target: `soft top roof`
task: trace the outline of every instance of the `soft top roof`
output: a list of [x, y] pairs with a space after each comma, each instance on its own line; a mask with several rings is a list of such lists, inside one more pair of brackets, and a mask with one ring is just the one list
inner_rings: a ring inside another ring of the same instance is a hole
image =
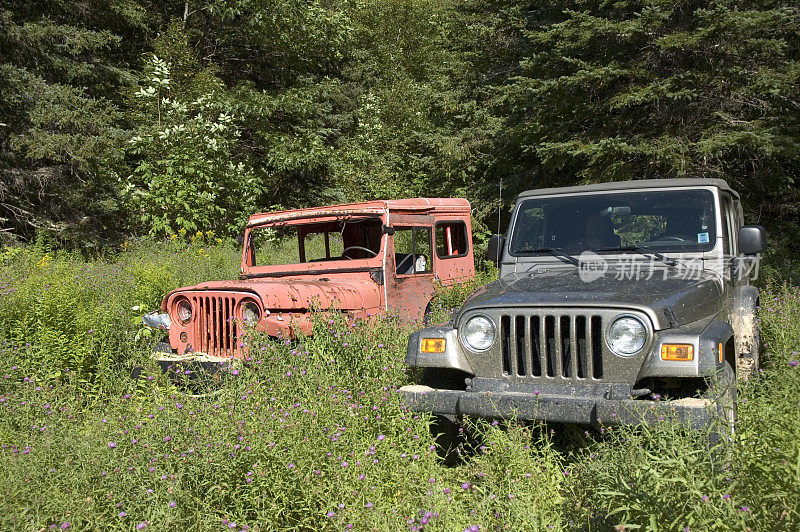
[[254, 214], [249, 218], [248, 226], [266, 223], [311, 218], [334, 217], [352, 215], [379, 215], [389, 212], [428, 212], [432, 211], [449, 212], [464, 212], [469, 213], [470, 208], [468, 200], [461, 198], [413, 198], [409, 199], [382, 200], [300, 209]]
[[738, 198], [739, 194], [729, 187], [727, 182], [721, 179], [699, 178], [673, 178], [671, 179], [656, 179], [621, 181], [591, 184], [566, 187], [533, 189], [520, 193], [517, 198], [546, 195], [577, 193], [587, 192], [616, 191], [634, 190], [651, 188], [694, 187], [712, 186], [728, 192]]

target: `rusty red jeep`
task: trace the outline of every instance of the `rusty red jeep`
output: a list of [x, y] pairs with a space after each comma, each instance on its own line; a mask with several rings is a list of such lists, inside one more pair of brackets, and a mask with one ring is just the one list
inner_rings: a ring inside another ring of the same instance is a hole
[[169, 345], [161, 344], [156, 348], [169, 358], [169, 353], [182, 357], [213, 358], [242, 358], [245, 354], [241, 340], [245, 322], [275, 337], [294, 337], [298, 332], [311, 333], [311, 310], [334, 310], [346, 313], [353, 318], [363, 318], [380, 313], [394, 314], [405, 321], [423, 318], [429, 310], [436, 280], [444, 286], [472, 278], [474, 273], [469, 203], [464, 199], [442, 198], [418, 198], [377, 201], [251, 215], [245, 231], [240, 280], [206, 282], [172, 291], [163, 300], [160, 312], [143, 316], [146, 326], [169, 330]]

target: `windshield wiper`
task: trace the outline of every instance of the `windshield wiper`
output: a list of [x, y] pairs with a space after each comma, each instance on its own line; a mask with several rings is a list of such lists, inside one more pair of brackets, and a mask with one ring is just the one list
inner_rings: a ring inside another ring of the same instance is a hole
[[563, 252], [561, 248], [557, 248], [541, 247], [543, 248], [529, 249], [518, 250], [519, 253], [546, 253], [551, 255], [557, 258], [563, 262], [569, 263], [575, 266], [579, 266], [579, 260], [573, 256], [570, 255]]
[[663, 255], [648, 248], [643, 246], [623, 246], [621, 247], [614, 247], [600, 248], [593, 250], [598, 252], [609, 251], [633, 251], [646, 256], [653, 256], [667, 265], [673, 267], [677, 267], [679, 263], [677, 260]]

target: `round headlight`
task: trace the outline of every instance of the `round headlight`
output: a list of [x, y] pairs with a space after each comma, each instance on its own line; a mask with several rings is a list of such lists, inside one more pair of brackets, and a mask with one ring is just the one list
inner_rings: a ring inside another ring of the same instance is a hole
[[608, 327], [606, 335], [607, 343], [612, 352], [620, 356], [630, 356], [641, 350], [644, 346], [647, 340], [647, 329], [640, 319], [632, 316], [624, 316], [618, 318]]
[[244, 321], [249, 323], [256, 324], [260, 320], [261, 314], [259, 306], [253, 301], [248, 300], [242, 303], [241, 311], [242, 317]]
[[191, 304], [188, 299], [183, 298], [178, 301], [176, 307], [176, 316], [179, 322], [183, 324], [187, 324], [191, 321], [193, 316]]
[[475, 316], [468, 320], [462, 329], [462, 337], [467, 347], [474, 351], [483, 351], [491, 347], [495, 339], [495, 327], [493, 323], [489, 318], [482, 316]]

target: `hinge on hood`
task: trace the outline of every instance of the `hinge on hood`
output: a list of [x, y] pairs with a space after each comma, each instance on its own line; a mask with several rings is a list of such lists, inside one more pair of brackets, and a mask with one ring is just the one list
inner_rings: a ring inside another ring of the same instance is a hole
[[371, 278], [375, 283], [379, 285], [383, 285], [384, 283], [384, 279], [383, 270], [381, 269], [373, 269], [375, 270], [370, 270], [370, 276]]

